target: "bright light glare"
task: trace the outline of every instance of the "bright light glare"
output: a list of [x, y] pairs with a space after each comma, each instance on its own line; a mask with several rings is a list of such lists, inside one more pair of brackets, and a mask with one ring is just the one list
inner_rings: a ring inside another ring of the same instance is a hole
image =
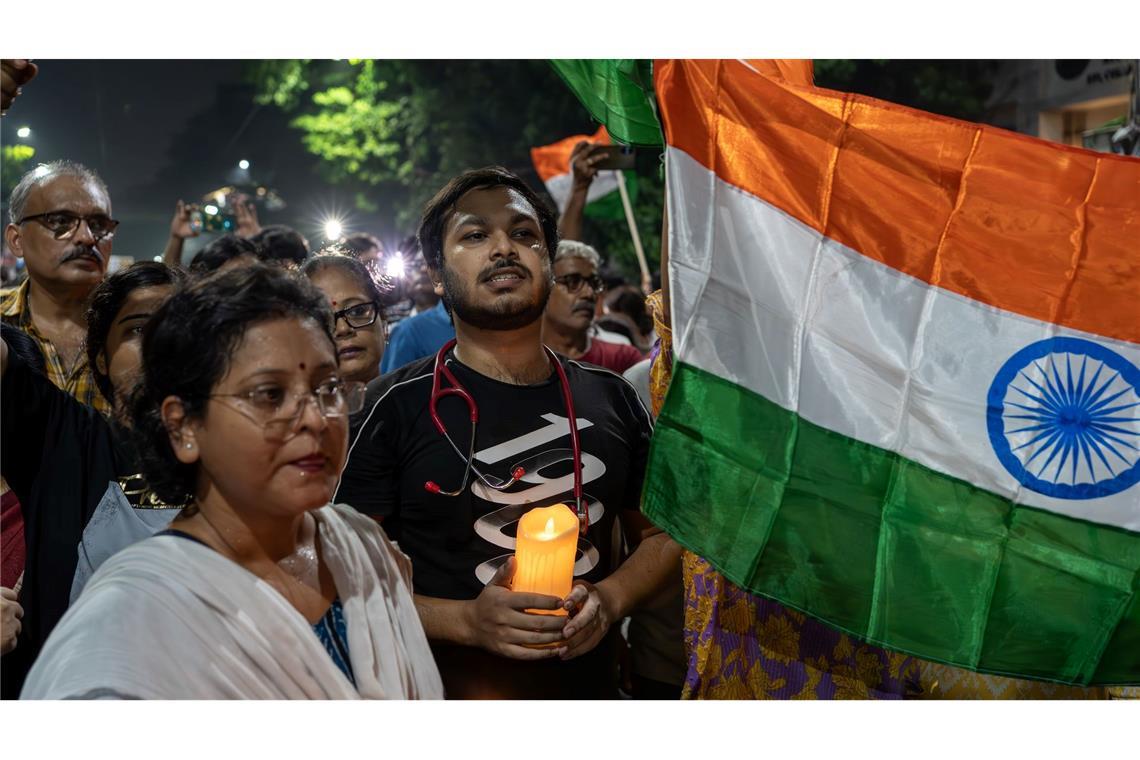
[[327, 240], [336, 240], [340, 238], [343, 230], [342, 224], [339, 220], [333, 219], [324, 223], [324, 232]]
[[160, 255], [153, 257], [153, 261], [158, 262], [162, 262], [164, 258]]
[[26, 126], [20, 127], [17, 131], [17, 136], [20, 138], [26, 138], [30, 136], [31, 132], [30, 128]]
[[243, 159], [238, 162], [239, 168], [243, 170], [249, 169], [250, 163], [247, 159]]
[[218, 207], [212, 204], [208, 204], [203, 207], [203, 209], [207, 214], [212, 216], [217, 215], [219, 210]]
[[393, 279], [402, 278], [405, 273], [405, 263], [403, 257], [399, 255], [394, 255], [386, 261], [385, 272], [388, 277]]

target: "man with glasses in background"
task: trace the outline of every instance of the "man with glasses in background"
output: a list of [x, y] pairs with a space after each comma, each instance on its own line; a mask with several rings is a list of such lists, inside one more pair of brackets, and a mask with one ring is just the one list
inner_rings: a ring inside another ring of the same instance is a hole
[[553, 266], [554, 284], [544, 312], [543, 327], [543, 341], [552, 348], [567, 357], [600, 366], [620, 374], [644, 358], [640, 351], [630, 345], [614, 344], [590, 335], [596, 312], [597, 300], [604, 291], [604, 285], [598, 273], [601, 258], [594, 248], [580, 241], [564, 240], [559, 243]]
[[35, 340], [43, 354], [49, 379], [59, 388], [105, 414], [111, 413], [109, 403], [98, 391], [83, 351], [83, 339], [86, 333], [85, 308], [89, 295], [105, 276], [117, 222], [111, 216], [111, 202], [106, 185], [96, 173], [82, 165], [66, 160], [41, 165], [24, 175], [11, 194], [9, 205], [10, 222], [4, 231], [7, 245], [17, 257], [24, 258], [29, 278], [19, 286], [0, 291], [0, 315], [4, 322], [21, 329]]

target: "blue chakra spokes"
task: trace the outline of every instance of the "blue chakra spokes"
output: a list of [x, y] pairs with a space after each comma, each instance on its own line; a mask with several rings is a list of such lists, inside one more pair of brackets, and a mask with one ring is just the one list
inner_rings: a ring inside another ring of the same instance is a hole
[[988, 424], [991, 442], [1002, 464], [1027, 488], [1058, 498], [1085, 499], [1106, 496], [1127, 489], [1140, 480], [1140, 370], [1118, 354], [1098, 344], [1076, 338], [1053, 338], [1030, 345], [1010, 358], [995, 378], [989, 393]]

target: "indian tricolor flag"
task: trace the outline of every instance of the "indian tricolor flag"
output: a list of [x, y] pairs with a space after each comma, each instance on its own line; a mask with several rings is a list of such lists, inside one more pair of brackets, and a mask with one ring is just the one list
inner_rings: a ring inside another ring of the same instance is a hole
[[[536, 171], [554, 200], [560, 213], [564, 211], [571, 192], [572, 178], [570, 158], [574, 148], [581, 140], [603, 145], [612, 144], [605, 127], [601, 126], [594, 135], [574, 135], [549, 145], [531, 148], [531, 155]], [[619, 194], [617, 171], [605, 170], [597, 173], [587, 192], [587, 205], [584, 212], [590, 216], [602, 218], [621, 218], [623, 214]], [[627, 186], [632, 182], [631, 173], [627, 173]]]
[[812, 88], [740, 61], [657, 61], [655, 88], [666, 136], [671, 304], [677, 364], [655, 433], [643, 507], [650, 517], [736, 582], [876, 644], [980, 671], [1082, 684], [1134, 684], [1140, 677], [1140, 160], [1085, 151], [852, 95]]

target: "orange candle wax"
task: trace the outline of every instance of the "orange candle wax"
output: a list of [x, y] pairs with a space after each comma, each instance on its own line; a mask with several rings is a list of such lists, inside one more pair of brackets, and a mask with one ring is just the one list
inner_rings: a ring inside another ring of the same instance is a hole
[[[571, 592], [580, 521], [573, 512], [563, 503], [548, 507], [532, 509], [519, 520], [516, 541], [516, 570], [512, 586], [513, 590], [550, 595], [563, 599]], [[536, 613], [566, 615], [566, 610], [528, 610]]]

